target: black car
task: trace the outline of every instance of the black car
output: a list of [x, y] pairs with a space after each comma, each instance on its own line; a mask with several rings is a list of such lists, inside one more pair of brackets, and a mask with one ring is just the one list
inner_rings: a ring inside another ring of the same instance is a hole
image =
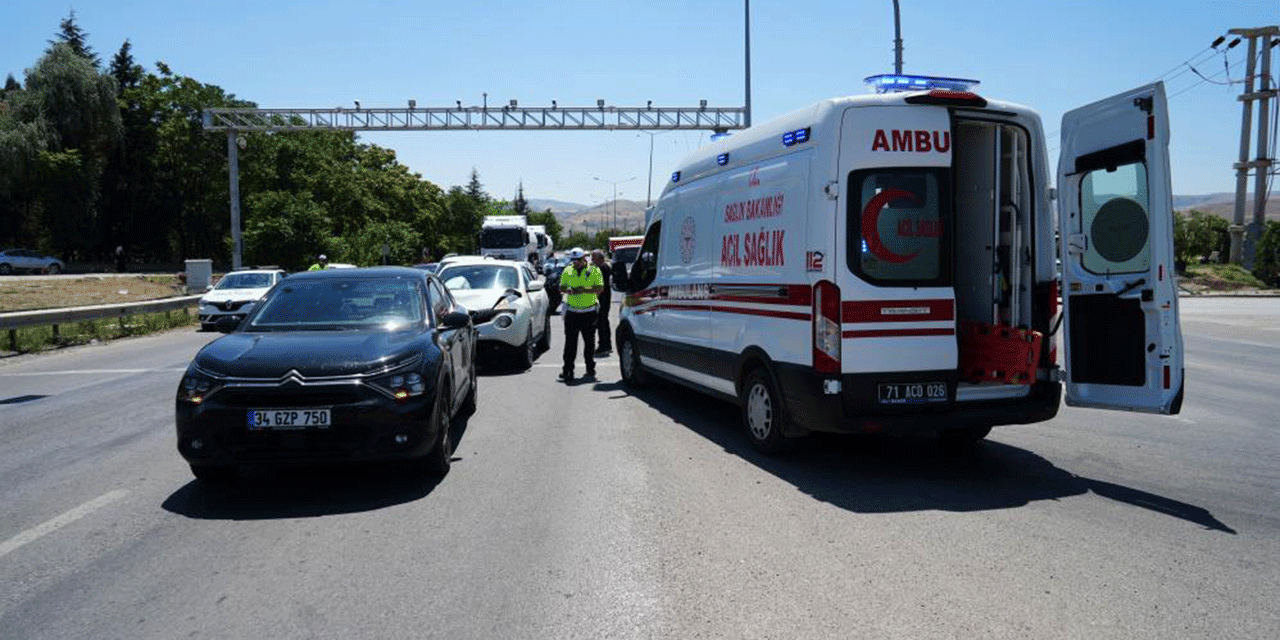
[[410, 460], [414, 469], [438, 477], [448, 472], [452, 450], [448, 427], [454, 415], [474, 410], [477, 391], [475, 369], [476, 332], [468, 314], [431, 273], [402, 266], [306, 272], [293, 275], [272, 289], [241, 323], [230, 317], [217, 321], [218, 330], [230, 333], [201, 348], [179, 383], [176, 399], [177, 448], [199, 480], [228, 481], [242, 464], [388, 460]]
[[566, 265], [558, 265], [551, 269], [545, 277], [545, 290], [548, 295], [549, 308], [549, 313], [553, 315], [558, 313], [563, 297], [560, 287], [560, 281], [562, 273]]

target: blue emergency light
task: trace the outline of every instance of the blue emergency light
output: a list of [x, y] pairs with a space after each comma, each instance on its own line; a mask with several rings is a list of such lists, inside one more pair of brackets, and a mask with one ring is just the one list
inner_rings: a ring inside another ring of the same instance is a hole
[[679, 182], [680, 178], [680, 171], [675, 171], [677, 172], [673, 172], [671, 180], [673, 181], [671, 182]]
[[876, 93], [887, 93], [892, 92], [942, 90], [964, 92], [979, 84], [979, 80], [919, 75], [897, 74], [881, 74], [867, 77], [863, 81]]
[[792, 145], [803, 143], [808, 141], [810, 136], [810, 128], [804, 128], [784, 133], [782, 139], [784, 146], [794, 146]]
[[717, 163], [722, 166], [727, 164], [729, 160], [729, 153], [722, 153], [717, 156]]

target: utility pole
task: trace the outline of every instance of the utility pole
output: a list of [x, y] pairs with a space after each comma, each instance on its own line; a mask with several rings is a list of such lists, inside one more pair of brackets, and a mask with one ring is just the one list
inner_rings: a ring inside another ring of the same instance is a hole
[[[1231, 241], [1229, 262], [1252, 269], [1257, 245], [1264, 230], [1267, 195], [1267, 177], [1274, 162], [1274, 149], [1268, 149], [1269, 100], [1278, 93], [1271, 86], [1271, 50], [1280, 31], [1280, 27], [1270, 26], [1250, 29], [1232, 29], [1228, 33], [1249, 39], [1245, 80], [1243, 94], [1237, 99], [1242, 102], [1241, 141], [1239, 160], [1234, 166], [1237, 172], [1236, 198], [1233, 223], [1229, 228]], [[1252, 223], [1245, 225], [1245, 211], [1249, 171], [1256, 170], [1254, 193], [1254, 213]], [[1256, 100], [1259, 104], [1258, 115], [1257, 152], [1254, 160], [1249, 160], [1253, 104]], [[1255, 79], [1260, 80], [1259, 89], [1255, 92]], [[1261, 65], [1257, 63], [1261, 52]]]

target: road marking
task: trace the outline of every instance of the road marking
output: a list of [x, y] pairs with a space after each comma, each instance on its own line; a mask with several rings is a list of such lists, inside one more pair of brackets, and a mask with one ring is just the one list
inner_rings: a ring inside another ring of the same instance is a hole
[[105, 374], [131, 374], [161, 372], [186, 372], [186, 367], [181, 368], [139, 369], [117, 369], [95, 370], [71, 370], [39, 372], [26, 372], [0, 373], [0, 377], [48, 376], [52, 376], [78, 374], [100, 375]]
[[70, 510], [56, 517], [22, 533], [0, 544], [0, 558], [23, 546], [72, 523], [109, 504], [126, 496], [129, 492], [125, 490], [115, 490]]

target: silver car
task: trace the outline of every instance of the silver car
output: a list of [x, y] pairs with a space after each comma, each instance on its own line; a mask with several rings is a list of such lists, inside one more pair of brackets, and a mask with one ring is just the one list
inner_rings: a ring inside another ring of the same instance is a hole
[[65, 270], [65, 265], [61, 260], [34, 250], [14, 248], [0, 251], [0, 275], [8, 275], [20, 272], [28, 272], [57, 274]]

